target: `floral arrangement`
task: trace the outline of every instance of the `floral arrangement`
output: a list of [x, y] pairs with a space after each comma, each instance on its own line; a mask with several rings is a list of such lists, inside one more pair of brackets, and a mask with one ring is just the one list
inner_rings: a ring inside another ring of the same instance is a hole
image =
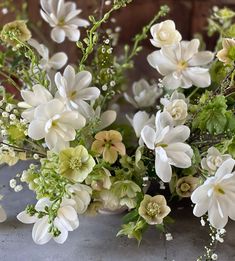
[[[41, 0], [40, 16], [51, 28], [51, 39], [59, 45], [68, 40], [74, 42], [80, 55], [79, 62], [70, 65], [65, 52], [51, 54], [49, 48], [32, 37], [33, 33], [31, 22], [25, 16], [25, 3], [20, 10], [10, 10], [17, 13], [17, 20], [6, 24], [1, 28], [0, 79], [1, 83], [0, 122], [1, 135], [0, 162], [12, 165], [20, 160], [33, 159], [28, 169], [10, 180], [10, 187], [17, 192], [23, 189], [22, 183], [26, 183], [29, 189], [34, 191], [37, 201], [36, 205], [29, 205], [17, 217], [22, 223], [33, 224], [32, 236], [35, 243], [44, 244], [52, 239], [61, 244], [67, 239], [69, 232], [79, 227], [79, 214], [94, 215], [98, 213], [128, 211], [123, 220], [124, 223], [117, 235], [123, 235], [136, 239], [140, 243], [143, 234], [149, 226], [155, 226], [159, 233], [164, 233], [167, 241], [172, 239], [169, 224], [174, 222], [171, 213], [177, 200], [191, 200], [193, 207], [193, 214], [201, 219], [201, 226], [209, 225], [211, 240], [204, 253], [196, 260], [217, 260], [216, 247], [217, 242], [223, 242], [228, 218], [235, 220], [235, 133], [234, 96], [235, 26], [233, 20], [235, 12], [227, 8], [219, 9], [215, 7], [208, 21], [208, 35], [219, 35], [214, 52], [206, 51], [202, 38], [198, 36], [190, 41], [184, 41], [173, 20], [158, 21], [170, 12], [168, 6], [162, 6], [154, 18], [133, 40], [133, 45], [125, 45], [121, 55], [115, 54], [119, 31], [105, 30], [101, 28], [112, 17], [112, 13], [130, 4], [132, 0], [103, 1], [99, 14], [89, 16], [89, 21], [79, 17], [81, 12], [73, 2], [61, 0]], [[141, 42], [148, 38], [156, 50], [147, 56], [150, 70], [155, 70], [157, 79], [141, 79], [132, 85], [132, 95], [126, 71], [134, 68], [133, 58], [142, 50]], [[127, 116], [127, 124], [116, 120], [117, 112], [122, 113], [120, 105], [127, 102], [135, 113]], [[11, 1], [5, 1], [1, 7], [5, 14], [11, 5]], [[7, 218], [4, 209], [0, 206], [0, 222]], [[148, 187], [155, 182], [154, 193], [148, 194]], [[104, 5], [109, 9], [103, 14]]]

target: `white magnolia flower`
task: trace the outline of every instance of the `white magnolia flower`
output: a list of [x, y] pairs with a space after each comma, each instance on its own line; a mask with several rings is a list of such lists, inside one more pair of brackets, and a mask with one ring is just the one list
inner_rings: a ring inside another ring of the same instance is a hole
[[78, 214], [82, 214], [86, 211], [89, 204], [90, 204], [91, 198], [92, 190], [89, 186], [81, 184], [77, 184], [69, 186], [68, 190], [71, 194], [72, 195], [72, 199], [76, 202], [75, 208]]
[[29, 137], [35, 140], [39, 140], [45, 137], [45, 141], [49, 149], [57, 152], [69, 146], [69, 142], [75, 139], [76, 134], [75, 130], [84, 127], [86, 122], [85, 118], [77, 112], [73, 111], [66, 111], [65, 106], [59, 99], [54, 99], [46, 103], [39, 106], [35, 109], [34, 118], [29, 125], [28, 133]]
[[92, 109], [90, 105], [85, 101], [93, 101], [98, 98], [100, 94], [100, 90], [96, 87], [89, 87], [92, 80], [92, 76], [90, 72], [86, 71], [82, 71], [76, 74], [74, 68], [69, 65], [64, 69], [63, 77], [60, 72], [56, 73], [55, 78], [55, 82], [58, 90], [57, 97], [64, 101], [68, 109], [78, 111], [87, 118], [92, 113]]
[[199, 45], [200, 43], [198, 39], [194, 39], [190, 41], [182, 41], [174, 46], [164, 46], [161, 50], [152, 52], [147, 58], [150, 65], [157, 70], [160, 74], [164, 76], [162, 83], [167, 89], [176, 89], [179, 87], [185, 88], [189, 88], [193, 85], [200, 87], [207, 87], [211, 84], [211, 80], [208, 68], [203, 68], [200, 66], [204, 66], [211, 62], [214, 56], [212, 52], [206, 51], [198, 52]]
[[235, 221], [235, 173], [233, 170], [235, 163], [234, 159], [226, 159], [218, 169], [213, 177], [209, 177], [205, 182], [194, 191], [191, 197], [192, 202], [196, 204], [194, 208], [193, 212], [195, 216], [199, 217], [203, 215], [208, 211], [208, 218], [212, 226], [218, 229], [222, 228], [226, 225], [228, 221], [228, 216]]
[[32, 121], [34, 117], [34, 114], [35, 110], [39, 105], [44, 104], [48, 102], [53, 99], [53, 98], [50, 92], [43, 86], [39, 84], [37, 84], [32, 87], [32, 89], [33, 91], [26, 90], [22, 90], [21, 93], [22, 99], [23, 97], [24, 102], [22, 102], [18, 103], [18, 106], [27, 110], [23, 111], [21, 116], [29, 121]]
[[164, 111], [166, 111], [172, 116], [175, 125], [179, 125], [184, 124], [188, 115], [188, 102], [184, 95], [184, 94], [174, 91], [169, 100], [166, 98], [161, 98], [160, 102], [164, 105]]
[[0, 223], [4, 222], [7, 218], [7, 217], [6, 213], [4, 209], [0, 204]]
[[141, 133], [141, 137], [148, 148], [155, 151], [155, 167], [156, 173], [160, 178], [164, 182], [170, 182], [172, 175], [172, 170], [171, 165], [180, 168], [187, 168], [191, 166], [191, 159], [193, 155], [193, 151], [189, 145], [184, 142], [189, 138], [190, 130], [187, 126], [181, 125], [174, 127], [172, 118], [168, 112], [161, 112], [159, 111], [156, 116], [155, 124], [156, 126], [156, 130], [148, 126], [145, 126]]
[[77, 27], [87, 27], [90, 23], [86, 20], [78, 18], [78, 16], [82, 11], [76, 8], [76, 4], [70, 1], [66, 2], [63, 0], [40, 0], [42, 10], [40, 10], [41, 15], [44, 20], [53, 28], [51, 32], [51, 37], [54, 42], [60, 43], [64, 41], [66, 36], [71, 41], [78, 41], [80, 37], [80, 32]]
[[206, 170], [207, 170], [209, 175], [213, 175], [218, 168], [219, 167], [220, 167], [223, 162], [232, 157], [228, 154], [223, 155], [214, 147], [210, 147], [207, 152], [207, 156], [201, 160], [201, 167]]
[[131, 97], [126, 93], [124, 93], [124, 96], [126, 100], [130, 103], [136, 108], [140, 108], [152, 106], [161, 95], [162, 93], [162, 89], [161, 89], [156, 85], [151, 85], [144, 79], [142, 79], [138, 81], [133, 83], [132, 88], [133, 93], [134, 97], [133, 98]]
[[[37, 215], [31, 216], [25, 211], [22, 212], [17, 215], [17, 219], [23, 223], [28, 224], [34, 224], [32, 232], [32, 237], [35, 243], [41, 245], [49, 242], [52, 237], [57, 243], [61, 244], [65, 242], [68, 236], [68, 231], [73, 231], [79, 226], [79, 222], [77, 214], [75, 208], [74, 209], [75, 204], [74, 200], [70, 199], [63, 199], [59, 209], [58, 208], [57, 216], [53, 222], [54, 225], [60, 232], [59, 236], [53, 236], [50, 232], [49, 234], [49, 229], [51, 225], [49, 222], [49, 218], [47, 215], [42, 217], [43, 218], [38, 218]], [[37, 203], [34, 208], [38, 211], [44, 211], [46, 206], [50, 206], [52, 203], [46, 198], [41, 198]]]
[[63, 52], [59, 52], [54, 54], [53, 56], [49, 57], [49, 50], [45, 45], [41, 44], [34, 39], [31, 38], [28, 42], [30, 45], [36, 49], [38, 53], [42, 58], [39, 62], [39, 66], [44, 70], [48, 72], [52, 69], [54, 70], [58, 70], [62, 68], [67, 62], [68, 58], [66, 54]]
[[126, 116], [133, 128], [135, 132], [137, 138], [140, 138], [139, 143], [141, 145], [143, 145], [143, 141], [141, 137], [141, 132], [142, 130], [145, 126], [149, 126], [154, 128], [155, 117], [153, 114], [150, 118], [150, 116], [147, 112], [143, 111], [139, 111], [132, 117], [134, 118], [130, 118], [128, 115]]
[[167, 20], [160, 23], [153, 25], [150, 30], [153, 39], [150, 39], [151, 42], [153, 46], [157, 47], [161, 47], [169, 45], [173, 45], [176, 44], [181, 41], [182, 38], [180, 33], [175, 29], [175, 25], [174, 21], [170, 20]]

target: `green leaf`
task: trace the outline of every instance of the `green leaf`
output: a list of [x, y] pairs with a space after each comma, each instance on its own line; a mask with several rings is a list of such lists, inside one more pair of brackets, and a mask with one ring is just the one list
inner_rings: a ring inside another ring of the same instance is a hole
[[164, 219], [164, 224], [171, 224], [175, 223], [175, 221], [172, 217], [168, 216], [167, 215]]
[[127, 214], [123, 217], [123, 223], [127, 224], [128, 223], [132, 221], [133, 221], [137, 220], [139, 216], [138, 212], [139, 211], [135, 209], [133, 210]]
[[[221, 96], [217, 96], [210, 101], [205, 105], [202, 108], [198, 113], [194, 119], [192, 125], [193, 129], [199, 128], [202, 131], [207, 131], [211, 134], [219, 134], [223, 133], [227, 125], [226, 111], [227, 107], [226, 100], [224, 96], [220, 95]], [[199, 109], [201, 105], [199, 102]]]
[[165, 228], [163, 224], [157, 224], [156, 227], [156, 229], [160, 231], [161, 233], [165, 233]]

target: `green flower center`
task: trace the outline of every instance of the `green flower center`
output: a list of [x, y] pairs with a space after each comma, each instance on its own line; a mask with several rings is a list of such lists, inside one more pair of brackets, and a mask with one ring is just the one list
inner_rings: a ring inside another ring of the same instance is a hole
[[69, 162], [69, 164], [70, 168], [74, 170], [78, 170], [82, 167], [83, 163], [82, 163], [81, 159], [77, 158], [71, 158]]
[[190, 190], [190, 185], [187, 183], [183, 183], [180, 185], [180, 189], [182, 192], [186, 192]]
[[161, 208], [159, 204], [155, 202], [149, 202], [146, 207], [146, 211], [147, 213], [150, 217], [154, 217], [160, 214], [161, 212]]

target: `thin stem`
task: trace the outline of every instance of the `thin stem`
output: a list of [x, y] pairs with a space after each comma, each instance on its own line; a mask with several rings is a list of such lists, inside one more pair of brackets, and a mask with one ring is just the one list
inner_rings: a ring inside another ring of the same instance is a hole
[[189, 99], [200, 89], [198, 87], [194, 89], [187, 98]]
[[10, 77], [2, 71], [0, 71], [0, 75], [1, 75], [6, 79], [19, 91], [21, 91], [21, 89], [19, 85]]

